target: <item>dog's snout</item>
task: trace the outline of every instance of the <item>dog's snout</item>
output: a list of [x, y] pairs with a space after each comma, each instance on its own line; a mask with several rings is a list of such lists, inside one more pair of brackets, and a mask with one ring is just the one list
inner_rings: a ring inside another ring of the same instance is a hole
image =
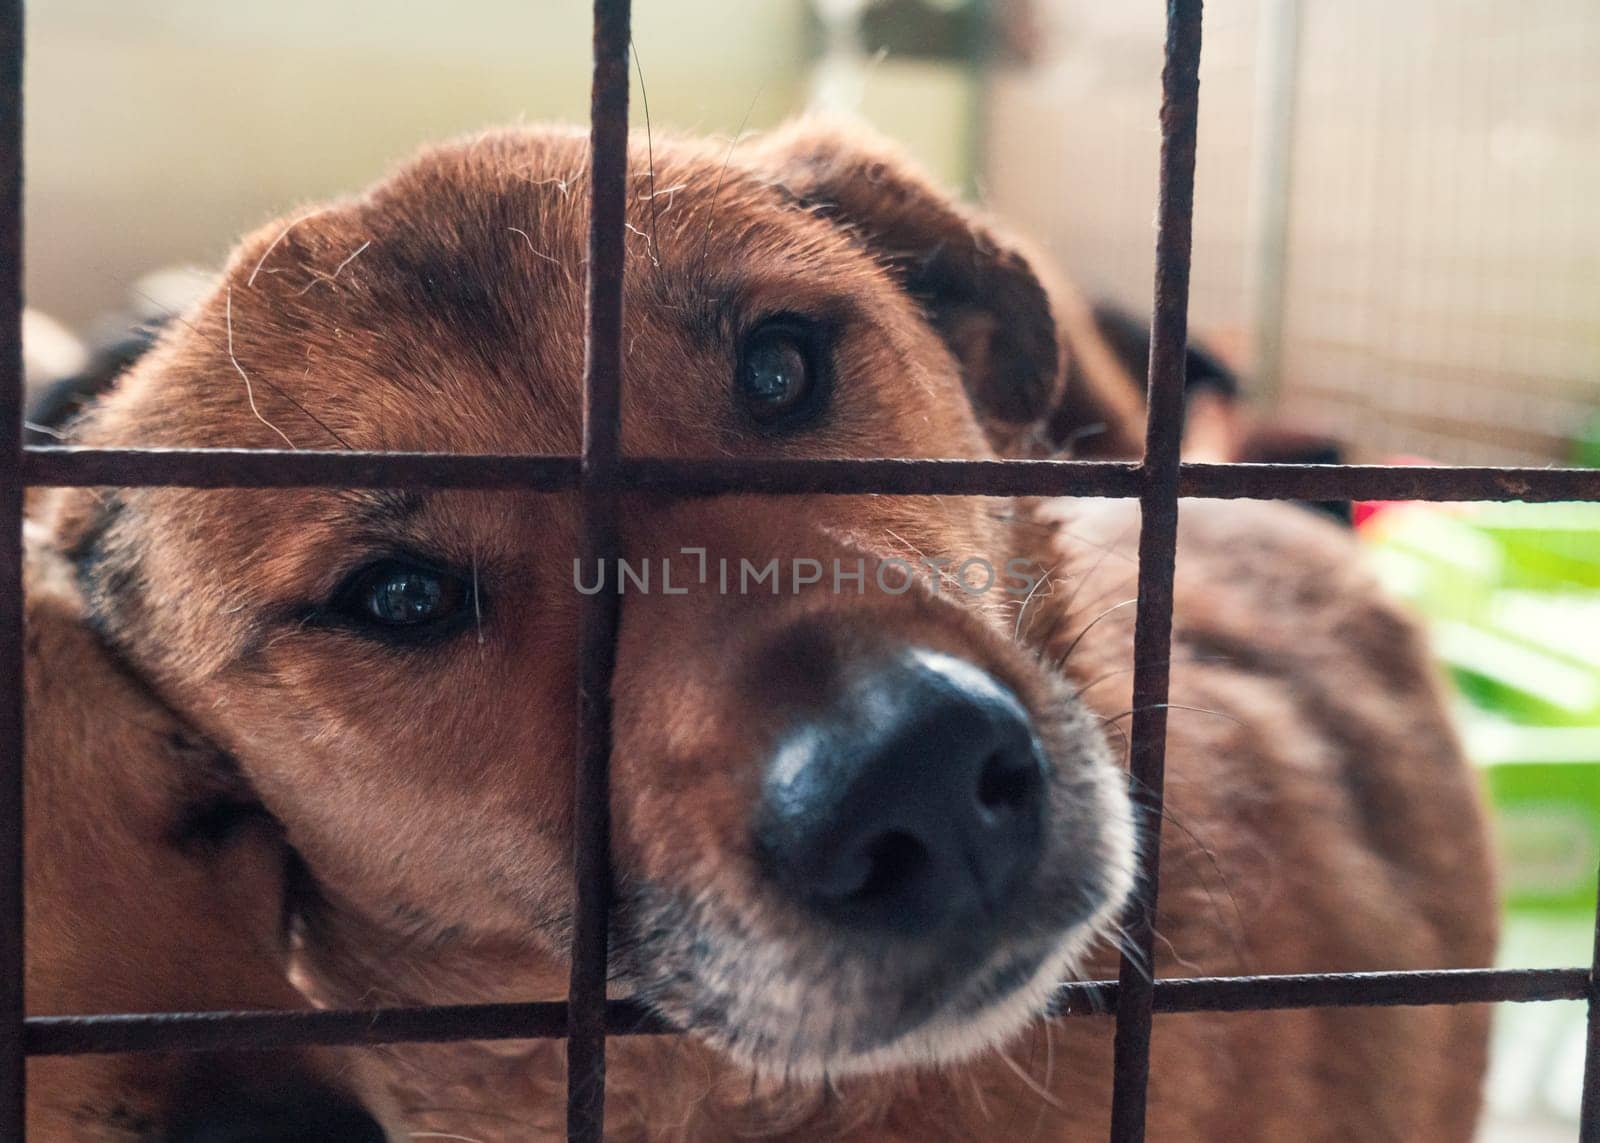
[[385, 1143], [386, 1133], [375, 1118], [345, 1097], [333, 1093], [315, 1090], [277, 1093], [267, 1096], [217, 1092], [197, 1101], [202, 1105], [183, 1115], [166, 1136], [168, 1143], [303, 1143], [310, 1140], [339, 1141], [343, 1143]]
[[755, 830], [755, 843], [769, 876], [806, 907], [840, 924], [918, 936], [983, 923], [998, 916], [1037, 861], [1043, 828], [1046, 763], [1027, 713], [1015, 695], [984, 670], [951, 656], [914, 649], [850, 679], [818, 710], [793, 725], [768, 763]]

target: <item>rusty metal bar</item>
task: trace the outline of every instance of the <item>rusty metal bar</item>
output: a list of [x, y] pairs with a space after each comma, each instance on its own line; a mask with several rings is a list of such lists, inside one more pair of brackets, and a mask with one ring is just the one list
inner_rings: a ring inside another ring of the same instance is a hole
[[620, 454], [627, 169], [630, 25], [630, 0], [594, 0], [586, 350], [580, 490], [583, 513], [582, 559], [601, 570], [603, 590], [584, 597], [580, 615], [577, 759], [574, 786], [574, 916], [567, 1024], [567, 1135], [570, 1143], [600, 1143], [604, 1133], [606, 1010], [609, 911], [611, 890], [609, 765], [611, 749], [611, 688], [621, 599], [613, 580], [618, 552], [616, 470]]
[[298, 450], [89, 448], [65, 446], [29, 446], [24, 459], [24, 473], [30, 486], [77, 486], [229, 488], [479, 489], [570, 490], [578, 485], [582, 462], [580, 457]]
[[[560, 1001], [539, 1003], [280, 1012], [243, 1012], [34, 1017], [27, 1021], [25, 1044], [29, 1056], [156, 1051], [274, 1050], [299, 1045], [374, 1045], [403, 1042], [559, 1038], [566, 1034], [566, 1005]], [[1154, 984], [1154, 1013], [1231, 1012], [1321, 1007], [1434, 1006], [1473, 1003], [1526, 1003], [1584, 999], [1590, 989], [1588, 968], [1556, 969], [1403, 971], [1336, 974], [1163, 979]], [[1117, 981], [1092, 981], [1061, 985], [1053, 1009], [1057, 1017], [1102, 1015], [1116, 1007], [1119, 991]], [[634, 1002], [613, 1000], [606, 1005], [606, 1029], [613, 1036], [673, 1034], [676, 1030]]]
[[1001, 460], [856, 459], [852, 458], [789, 460], [686, 460], [659, 458], [629, 458], [619, 474], [626, 488], [680, 496], [701, 496], [737, 493], [782, 495], [799, 494], [865, 494], [1039, 496], [1063, 495], [1128, 497], [1139, 494], [1139, 465], [1129, 462], [1100, 462]]
[[[568, 1003], [560, 1001], [474, 1005], [398, 1007], [372, 1010], [315, 1010], [37, 1017], [26, 1022], [26, 1047], [29, 1055], [69, 1055], [156, 1051], [274, 1050], [302, 1045], [364, 1045], [565, 1038], [568, 1026]], [[609, 1035], [662, 1034], [673, 1030], [640, 1006], [625, 1001], [608, 1001], [603, 1019]]]
[[[689, 460], [637, 458], [625, 461], [619, 475], [625, 487], [683, 495], [749, 492], [766, 494], [871, 493], [875, 494], [1132, 497], [1143, 489], [1139, 465], [1116, 461], [857, 459], [809, 460]], [[1177, 490], [1182, 497], [1228, 499], [1498, 501], [1600, 500], [1600, 469], [1206, 463], [1180, 464]]]
[[1176, 556], [1195, 163], [1196, 159], [1202, 0], [1169, 0], [1162, 84], [1161, 134], [1154, 298], [1150, 348], [1145, 457], [1141, 472], [1139, 557], [1130, 756], [1131, 792], [1142, 828], [1135, 896], [1124, 922], [1128, 946], [1119, 969], [1110, 1136], [1112, 1143], [1140, 1143], [1144, 1140], [1153, 1010], [1154, 921], [1158, 889], [1174, 579]]
[[[1472, 969], [1160, 979], [1153, 986], [1155, 1014], [1262, 1011], [1329, 1007], [1446, 1006], [1473, 1003], [1526, 1003], [1581, 999], [1588, 991], [1588, 970], [1581, 968], [1558, 969]], [[1116, 1007], [1120, 991], [1118, 982], [1104, 981], [1062, 985], [1055, 997], [1056, 1015], [1102, 1015]]]
[[1583, 969], [1465, 969], [1207, 978], [1172, 978], [1155, 982], [1156, 1013], [1269, 1010], [1353, 1006], [1425, 1006], [1507, 1002], [1523, 1003], [1571, 999], [1582, 995]]
[[1484, 467], [1250, 464], [1184, 464], [1180, 472], [1180, 496], [1219, 499], [1497, 501], [1600, 500], [1600, 469], [1552, 468], [1494, 468]]
[[21, 0], [5, 0], [0, 12], [0, 1023], [0, 1139], [23, 1139], [26, 1065], [22, 1036], [24, 1014], [23, 869], [24, 659], [22, 573], [22, 517], [25, 488], [21, 447], [25, 391], [21, 331], [23, 299], [22, 119], [23, 11]]
[[1580, 1130], [1579, 1143], [1600, 1143], [1600, 898], [1597, 898], [1594, 944], [1587, 984], [1587, 997], [1588, 1003], [1586, 1053], [1580, 1111]]
[[[216, 449], [101, 449], [33, 445], [25, 450], [24, 475], [29, 486], [309, 487], [570, 490], [578, 485], [582, 468], [580, 457]], [[1133, 497], [1142, 489], [1139, 466], [1130, 462], [890, 459], [759, 460], [620, 458], [613, 472], [616, 488], [688, 496], [734, 493]], [[1328, 500], [1535, 501], [1600, 500], [1600, 469], [1185, 463], [1179, 468], [1179, 493], [1183, 497]]]

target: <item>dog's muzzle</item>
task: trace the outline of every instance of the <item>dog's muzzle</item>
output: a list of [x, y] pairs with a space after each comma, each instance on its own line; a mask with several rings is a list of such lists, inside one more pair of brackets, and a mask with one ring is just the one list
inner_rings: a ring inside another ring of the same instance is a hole
[[931, 611], [917, 623], [868, 622], [856, 616], [812, 616], [760, 633], [730, 665], [749, 768], [737, 783], [750, 797], [712, 844], [730, 838], [714, 882], [635, 877], [620, 890], [620, 930], [632, 939], [621, 975], [636, 982], [635, 995], [678, 1026], [694, 1031], [754, 1068], [798, 1080], [963, 1058], [1005, 1039], [1047, 1010], [1052, 993], [1104, 933], [1131, 888], [1133, 838], [1125, 781], [1113, 763], [1101, 725], [1061, 677], [1025, 674], [1033, 664], [994, 651]]

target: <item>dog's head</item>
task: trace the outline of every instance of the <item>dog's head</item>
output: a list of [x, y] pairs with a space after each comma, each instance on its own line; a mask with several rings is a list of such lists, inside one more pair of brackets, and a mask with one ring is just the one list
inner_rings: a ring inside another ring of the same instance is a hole
[[[1131, 815], [1101, 732], [1064, 675], [1016, 633], [1019, 610], [1046, 574], [1015, 504], [970, 498], [802, 496], [672, 500], [625, 497], [620, 534], [629, 567], [617, 650], [612, 777], [616, 879], [615, 981], [754, 1065], [800, 1076], [956, 1057], [995, 1041], [1035, 1014], [1130, 891]], [[559, 994], [571, 906], [569, 866], [579, 603], [596, 570], [577, 566], [578, 504], [566, 494], [150, 491], [65, 498], [58, 518], [109, 638], [234, 752], [319, 879], [314, 927], [336, 942], [340, 916], [429, 947], [496, 949], [519, 968], [514, 987]], [[799, 125], [748, 147], [637, 140], [630, 179], [623, 449], [634, 456], [986, 458], [1025, 439], [1056, 401], [1061, 362], [1049, 298], [1012, 240], [926, 183], [894, 152], [832, 129]], [[523, 129], [430, 151], [367, 194], [263, 229], [241, 246], [216, 292], [127, 377], [82, 433], [85, 443], [572, 453], [579, 448], [588, 146], [580, 133]]]
[[[42, 548], [29, 551], [27, 612], [26, 915], [26, 1001], [32, 1016], [307, 1007], [288, 982], [283, 905], [287, 853], [280, 833], [248, 803], [220, 758], [109, 657], [87, 629], [69, 570]], [[333, 1052], [254, 1052], [248, 1055], [169, 1053], [37, 1058], [28, 1068], [28, 1139], [53, 1143], [165, 1141], [348, 1139], [381, 1142], [386, 1136], [350, 1091], [349, 1063]]]

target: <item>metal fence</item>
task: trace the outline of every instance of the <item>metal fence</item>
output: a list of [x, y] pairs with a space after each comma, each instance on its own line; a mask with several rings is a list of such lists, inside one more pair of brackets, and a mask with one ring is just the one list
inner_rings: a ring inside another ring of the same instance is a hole
[[[1600, 52], [1600, 5], [1584, 0], [1208, 0], [1190, 325], [1247, 376], [1252, 396], [1281, 417], [1339, 438], [1365, 461], [1407, 454], [1452, 464], [1563, 464], [1600, 403], [1600, 272], [1600, 218], [1585, 193], [1600, 180], [1600, 86], [1592, 82], [1592, 62]], [[1047, 244], [1087, 292], [1133, 306], [1147, 299], [1156, 160], [1146, 132], [1157, 97], [1160, 5], [1078, 0], [1031, 0], [1041, 26], [1037, 64], [996, 70], [988, 103], [987, 191], [999, 214]]]
[[[1201, 0], [1169, 0], [1161, 113], [1160, 183], [1147, 448], [1144, 462], [857, 460], [791, 462], [666, 461], [620, 455], [630, 0], [595, 0], [588, 303], [582, 454], [570, 457], [224, 450], [21, 448], [21, 0], [0, 0], [0, 309], [0, 430], [9, 435], [0, 457], [0, 836], [0, 987], [0, 1139], [23, 1139], [25, 1058], [30, 1055], [566, 1037], [568, 1139], [602, 1139], [606, 1036], [670, 1032], [647, 1011], [605, 997], [609, 876], [609, 693], [619, 606], [616, 584], [583, 600], [574, 864], [578, 906], [567, 1002], [341, 1011], [23, 1018], [21, 515], [27, 486], [474, 488], [577, 491], [585, 512], [584, 555], [608, 565], [617, 548], [617, 496], [643, 489], [687, 497], [726, 492], [1136, 496], [1142, 505], [1131, 764], [1135, 799], [1152, 822], [1161, 811], [1176, 532], [1180, 497], [1288, 499], [1600, 500], [1600, 472], [1589, 470], [1232, 465], [1184, 465], [1179, 463], [1201, 37]], [[1587, 999], [1590, 1015], [1581, 1140], [1600, 1143], [1600, 1008], [1594, 966], [1543, 970], [1473, 970], [1149, 980], [1137, 965], [1150, 962], [1160, 854], [1153, 831], [1141, 851], [1141, 890], [1126, 924], [1133, 945], [1117, 980], [1063, 985], [1061, 1010], [1067, 1015], [1116, 1010], [1113, 1143], [1143, 1140], [1152, 1020], [1157, 1013]]]

